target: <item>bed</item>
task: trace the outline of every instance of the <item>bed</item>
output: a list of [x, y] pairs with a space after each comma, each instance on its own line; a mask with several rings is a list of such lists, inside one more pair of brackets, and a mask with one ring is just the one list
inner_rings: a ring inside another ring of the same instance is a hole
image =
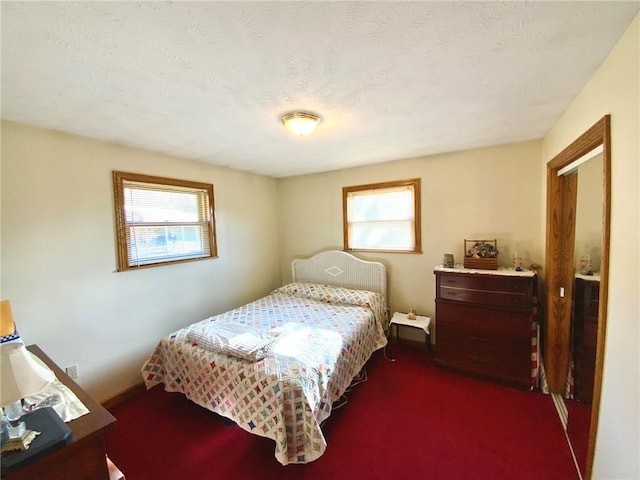
[[275, 457], [282, 464], [307, 463], [317, 459], [324, 453], [327, 445], [320, 426], [331, 414], [333, 404], [345, 391], [373, 353], [386, 345], [388, 324], [386, 271], [383, 263], [363, 261], [343, 251], [325, 251], [307, 259], [297, 259], [292, 262], [292, 282], [253, 302], [182, 328], [162, 339], [143, 366], [142, 373], [147, 389], [163, 383], [166, 391], [180, 392], [196, 404], [232, 420], [243, 430], [275, 440]]

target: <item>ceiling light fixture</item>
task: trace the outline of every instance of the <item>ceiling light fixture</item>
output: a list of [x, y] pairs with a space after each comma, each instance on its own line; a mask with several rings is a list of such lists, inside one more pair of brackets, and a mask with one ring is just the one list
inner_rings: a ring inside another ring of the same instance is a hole
[[281, 120], [284, 126], [293, 133], [299, 136], [305, 136], [310, 134], [319, 124], [321, 120], [319, 116], [311, 112], [299, 111], [285, 113], [281, 118]]

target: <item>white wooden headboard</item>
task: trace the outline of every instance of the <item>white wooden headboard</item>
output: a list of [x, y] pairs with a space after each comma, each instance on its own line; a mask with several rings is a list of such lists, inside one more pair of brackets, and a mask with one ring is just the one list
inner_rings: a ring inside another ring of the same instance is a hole
[[386, 267], [382, 263], [362, 260], [344, 251], [328, 250], [315, 255], [307, 259], [293, 259], [292, 264], [292, 277], [294, 282], [305, 282], [331, 285], [354, 289], [364, 290], [382, 293], [388, 304]]

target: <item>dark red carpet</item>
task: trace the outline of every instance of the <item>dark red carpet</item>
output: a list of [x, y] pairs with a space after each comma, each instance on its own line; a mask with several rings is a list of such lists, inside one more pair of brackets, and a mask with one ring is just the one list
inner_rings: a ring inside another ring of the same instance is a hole
[[280, 479], [284, 480], [379, 479], [509, 479], [564, 480], [577, 478], [567, 443], [551, 398], [540, 393], [517, 390], [453, 374], [424, 364], [421, 350], [403, 349], [397, 351], [397, 362], [390, 362], [378, 351], [367, 365], [368, 381], [355, 387], [348, 396], [348, 403], [333, 413], [323, 427], [328, 446], [323, 457], [309, 464], [283, 467], [274, 459], [274, 441], [252, 435], [233, 425], [228, 427], [221, 418], [190, 402], [180, 394], [164, 392], [161, 386], [118, 405], [111, 411], [119, 421], [107, 436], [107, 452], [128, 480], [217, 479]]
[[586, 463], [589, 435], [591, 410], [591, 406], [583, 404], [573, 400], [565, 400], [568, 412], [568, 434], [571, 440], [577, 461], [582, 472], [586, 472]]

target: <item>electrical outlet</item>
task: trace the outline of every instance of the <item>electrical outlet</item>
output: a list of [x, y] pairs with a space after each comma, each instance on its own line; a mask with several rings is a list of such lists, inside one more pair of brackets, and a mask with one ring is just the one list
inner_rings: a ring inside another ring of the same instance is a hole
[[79, 375], [78, 369], [78, 365], [74, 364], [65, 368], [65, 371], [68, 376], [72, 379], [78, 379]]

